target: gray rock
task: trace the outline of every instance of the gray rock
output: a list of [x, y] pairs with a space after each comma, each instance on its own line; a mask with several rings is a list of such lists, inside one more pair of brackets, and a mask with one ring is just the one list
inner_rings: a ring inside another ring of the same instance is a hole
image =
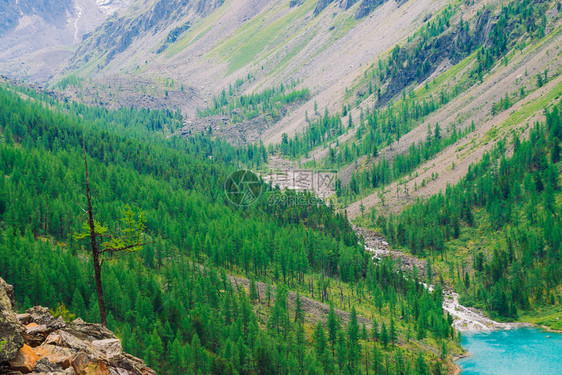
[[99, 324], [89, 323], [84, 322], [82, 319], [78, 318], [71, 322], [68, 328], [66, 331], [81, 339], [90, 341], [97, 340], [114, 339], [118, 338], [107, 328]]
[[106, 339], [104, 340], [96, 340], [91, 343], [94, 347], [102, 353], [107, 361], [112, 361], [120, 356], [123, 352], [120, 340], [118, 339]]
[[40, 306], [36, 306], [27, 310], [27, 313], [31, 316], [31, 321], [39, 325], [44, 325], [48, 332], [53, 332], [52, 331], [66, 327], [66, 323], [64, 321], [62, 317], [56, 318], [52, 315], [48, 308]]
[[25, 325], [29, 324], [31, 321], [31, 315], [27, 313], [23, 313], [25, 314], [17, 314], [16, 317], [20, 323], [24, 324]]
[[[62, 318], [55, 318], [47, 308], [39, 306], [28, 309], [26, 314], [16, 315], [13, 308], [15, 302], [13, 288], [0, 278], [0, 374], [20, 375], [22, 370], [26, 373], [48, 375], [74, 375], [92, 370], [92, 373], [101, 373], [115, 375], [155, 375], [154, 371], [146, 366], [142, 360], [123, 352], [120, 340], [108, 329], [99, 324], [86, 323], [80, 318], [67, 325]], [[26, 328], [20, 322], [27, 324]]]
[[46, 358], [43, 358], [36, 362], [34, 369], [33, 370], [34, 372], [43, 373], [51, 373], [55, 372], [55, 373], [63, 371], [62, 367], [56, 364], [51, 362]]
[[43, 333], [47, 332], [48, 329], [46, 325], [39, 325], [27, 328], [26, 329], [26, 333], [30, 335], [34, 335], [39, 333]]
[[366, 16], [371, 13], [374, 9], [387, 2], [389, 0], [363, 0], [359, 7], [358, 8], [355, 16], [357, 20]]
[[318, 2], [314, 10], [314, 16], [318, 16], [330, 3], [334, 2], [334, 0], [318, 0]]
[[15, 358], [19, 350], [24, 345], [24, 340], [21, 333], [22, 331], [22, 327], [16, 317], [14, 310], [13, 310], [15, 303], [13, 287], [0, 278], [0, 363], [12, 360]]

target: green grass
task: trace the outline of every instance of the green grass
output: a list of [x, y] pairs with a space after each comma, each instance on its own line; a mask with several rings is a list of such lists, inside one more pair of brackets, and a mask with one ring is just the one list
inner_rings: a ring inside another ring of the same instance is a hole
[[209, 32], [214, 26], [217, 20], [225, 15], [229, 11], [232, 4], [232, 0], [230, 0], [216, 10], [208, 16], [197, 22], [179, 38], [176, 42], [172, 44], [165, 50], [165, 55], [168, 59], [173, 57], [182, 51], [188, 46], [201, 38]]
[[562, 82], [559, 82], [551, 91], [546, 94], [541, 96], [537, 99], [525, 104], [521, 109], [511, 114], [510, 116], [504, 123], [505, 126], [511, 126], [520, 123], [529, 117], [533, 114], [539, 112], [543, 108], [553, 101], [558, 99], [562, 94]]
[[519, 320], [524, 322], [528, 322], [534, 324], [548, 327], [553, 330], [562, 331], [562, 306], [560, 304], [552, 306], [549, 306], [537, 309], [534, 311], [526, 312], [520, 315]]
[[352, 15], [347, 12], [339, 14], [334, 21], [333, 27], [334, 27], [332, 38], [336, 39], [336, 40], [343, 36], [358, 24], [358, 20]]
[[[300, 32], [294, 35], [291, 40], [296, 38], [299, 34], [306, 33], [305, 37], [289, 51], [277, 65], [275, 69], [273, 70], [272, 74], [279, 73], [283, 72], [283, 71], [291, 62], [294, 57], [308, 44], [313, 40], [317, 33], [316, 29], [308, 30], [303, 28]], [[277, 50], [274, 50], [270, 53], [273, 53]]]
[[212, 51], [210, 55], [216, 55], [221, 57], [229, 63], [228, 73], [231, 73], [254, 61], [260, 52], [261, 52], [268, 46], [282, 46], [286, 41], [282, 40], [286, 31], [298, 23], [298, 20], [304, 18], [305, 15], [312, 10], [316, 3], [314, 0], [308, 0], [303, 5], [291, 9], [287, 12], [289, 5], [289, 1], [284, 1], [279, 3], [259, 16], [257, 16], [238, 29], [236, 33]]
[[461, 74], [465, 73], [466, 68], [476, 60], [478, 49], [455, 65], [450, 68], [445, 72], [435, 78], [431, 83], [428, 90], [425, 86], [423, 86], [414, 91], [417, 98], [422, 98], [427, 95], [431, 95], [439, 89], [441, 85], [448, 82], [453, 79], [457, 80], [461, 79], [459, 83], [462, 83], [468, 79], [468, 77], [462, 77]]

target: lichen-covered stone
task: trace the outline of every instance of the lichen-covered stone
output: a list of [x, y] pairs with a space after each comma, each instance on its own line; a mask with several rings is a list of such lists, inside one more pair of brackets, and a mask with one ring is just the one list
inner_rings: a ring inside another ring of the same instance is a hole
[[0, 363], [14, 359], [23, 345], [24, 344], [24, 340], [21, 334], [22, 330], [22, 326], [17, 319], [13, 309], [15, 303], [13, 287], [0, 278]]
[[55, 318], [46, 307], [37, 306], [27, 310], [26, 314], [16, 315], [13, 309], [14, 297], [13, 288], [0, 279], [0, 358], [0, 374], [10, 374], [14, 375], [27, 374], [74, 375], [155, 375], [154, 371], [146, 366], [142, 360], [123, 352], [120, 340], [107, 328], [99, 324], [86, 323], [79, 318], [68, 324], [61, 318]]

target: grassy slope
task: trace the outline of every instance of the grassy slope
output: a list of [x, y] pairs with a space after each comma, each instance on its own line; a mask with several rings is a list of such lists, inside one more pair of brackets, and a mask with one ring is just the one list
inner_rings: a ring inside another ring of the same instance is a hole
[[[465, 171], [469, 164], [479, 160], [484, 150], [488, 149], [500, 138], [523, 126], [533, 117], [540, 116], [545, 104], [550, 102], [561, 93], [560, 73], [562, 69], [558, 42], [562, 29], [559, 25], [536, 44], [529, 45], [521, 52], [512, 51], [508, 58], [509, 64], [498, 63], [484, 78], [484, 83], [476, 84], [449, 103], [420, 121], [420, 125], [401, 138], [400, 143], [391, 145], [380, 152], [390, 159], [398, 152], [407, 152], [408, 145], [424, 140], [427, 132], [427, 125], [438, 123], [444, 128], [452, 123], [468, 125], [475, 118], [477, 131], [445, 149], [431, 160], [422, 164], [408, 176], [396, 180], [385, 189], [387, 201], [391, 204], [393, 211], [398, 212], [401, 207], [410, 203], [417, 197], [425, 197], [436, 193], [445, 188], [447, 183], [455, 183], [465, 173], [456, 173], [457, 177], [452, 179], [448, 169], [442, 163], [446, 160], [453, 161]], [[438, 96], [440, 92], [453, 84], [460, 85], [470, 80], [468, 73], [475, 60], [474, 53], [435, 79], [428, 87], [422, 86], [416, 90], [416, 97]], [[381, 209], [378, 192], [371, 189], [353, 198], [347, 210], [350, 217], [360, 216], [359, 207], [361, 200], [367, 209], [371, 207]], [[525, 87], [526, 95], [522, 97], [515, 95], [511, 108], [493, 115], [488, 108], [503, 97], [507, 91], [512, 97], [521, 87]], [[541, 71], [545, 66], [549, 69], [550, 84], [546, 93], [544, 86], [539, 92], [533, 72], [515, 79], [515, 71]], [[428, 172], [436, 171], [438, 175], [430, 187], [419, 188], [423, 180], [417, 176], [425, 176], [427, 181]], [[407, 182], [412, 196], [396, 198], [396, 189]], [[540, 52], [544, 58], [541, 63], [543, 68], [536, 68], [533, 58]], [[369, 168], [372, 164], [364, 162], [359, 168]], [[401, 99], [393, 105], [398, 110]], [[417, 182], [418, 190], [414, 191], [414, 181]], [[350, 144], [357, 140], [351, 139]]]

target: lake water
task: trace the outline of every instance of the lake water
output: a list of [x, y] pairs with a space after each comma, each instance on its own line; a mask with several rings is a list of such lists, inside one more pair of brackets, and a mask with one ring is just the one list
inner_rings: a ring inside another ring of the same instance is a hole
[[456, 362], [462, 370], [461, 375], [508, 375], [562, 375], [562, 334], [553, 333], [534, 328], [520, 328], [509, 330], [501, 330], [485, 333], [481, 332], [469, 333], [463, 333], [462, 345], [471, 355]]

